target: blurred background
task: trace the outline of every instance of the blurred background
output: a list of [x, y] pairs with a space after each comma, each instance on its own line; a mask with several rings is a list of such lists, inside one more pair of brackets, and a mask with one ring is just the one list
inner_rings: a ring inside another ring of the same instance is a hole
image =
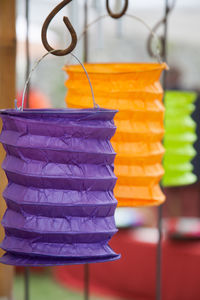
[[[200, 58], [199, 53], [200, 40], [198, 34], [200, 4], [198, 0], [182, 0], [177, 2], [176, 6], [169, 18], [168, 47], [168, 59], [171, 69], [175, 69], [177, 73], [177, 85], [184, 89], [199, 89]], [[131, 61], [150, 61], [146, 48], [146, 44], [149, 33], [143, 25], [134, 20], [125, 17], [117, 21], [110, 18], [103, 19], [88, 29], [89, 41], [89, 51], [88, 62]], [[33, 76], [32, 85], [33, 89], [39, 89], [48, 97], [51, 104], [55, 107], [65, 106], [64, 102], [64, 98], [66, 91], [63, 83], [65, 78], [64, 72], [62, 70], [63, 65], [68, 62], [75, 63], [70, 57], [57, 57], [49, 56], [40, 66]], [[68, 15], [79, 37], [84, 28], [84, 0], [73, 0], [70, 4], [59, 13], [54, 19], [51, 24], [49, 34], [49, 41], [56, 48], [64, 48], [69, 37], [62, 20], [63, 15]], [[59, 2], [52, 0], [35, 0], [30, 2], [30, 31], [29, 35], [30, 39], [31, 58], [32, 62], [43, 55], [45, 51], [41, 43], [40, 33], [42, 24], [48, 14]], [[18, 49], [17, 53], [18, 91], [22, 90], [25, 79], [25, 66], [26, 62], [25, 51], [25, 39], [26, 33], [25, 8], [23, 0], [17, 0], [17, 31]], [[152, 27], [164, 16], [164, 1], [160, 0], [142, 0], [140, 1], [129, 1], [129, 13], [142, 18]], [[88, 21], [89, 23], [98, 17], [106, 14], [105, 4], [105, 0], [87, 0], [88, 6]], [[83, 37], [77, 45], [75, 53], [82, 59], [83, 57]], [[111, 1], [111, 4], [117, 2], [119, 9], [121, 1]], [[160, 30], [162, 34], [163, 29], [161, 25]]]
[[[155, 277], [157, 230], [157, 211], [154, 207], [146, 209], [118, 209], [116, 215], [116, 223], [120, 229], [118, 234], [113, 238], [112, 245], [116, 252], [122, 253], [121, 262], [100, 264], [91, 267], [91, 299], [112, 299], [155, 300]], [[164, 209], [166, 238], [163, 248], [163, 271], [164, 293], [167, 300], [182, 300], [187, 299], [196, 300], [200, 299], [200, 292], [197, 281], [199, 277], [200, 263], [200, 227], [199, 223], [200, 211], [200, 190], [198, 181], [196, 184], [182, 188], [175, 188], [168, 191], [169, 199]], [[200, 45], [199, 31], [200, 21], [200, 0], [177, 0], [174, 10], [169, 16], [168, 41], [168, 63], [170, 67], [167, 77], [167, 87], [173, 89], [191, 90], [199, 92], [200, 80], [200, 57], [199, 53]], [[139, 22], [124, 17], [119, 20], [104, 18], [88, 29], [88, 62], [145, 62], [152, 61], [147, 52], [147, 40], [150, 32]], [[83, 271], [83, 266], [74, 266], [70, 267], [31, 269], [30, 289], [31, 299], [64, 299], [83, 299], [82, 293], [84, 284]], [[66, 88], [64, 84], [66, 74], [62, 71], [63, 65], [77, 63], [70, 57], [56, 57], [49, 55], [40, 65], [33, 75], [31, 81], [30, 100], [33, 106], [39, 103], [51, 107], [65, 107], [65, 100]], [[54, 48], [64, 48], [69, 37], [62, 20], [63, 15], [68, 16], [79, 37], [84, 29], [84, 0], [74, 0], [56, 16], [50, 26], [48, 39]], [[41, 27], [46, 17], [60, 1], [56, 0], [30, 0], [30, 28], [29, 32], [31, 65], [45, 53], [41, 40]], [[17, 0], [17, 16], [16, 20], [17, 42], [17, 98], [21, 97], [26, 77], [26, 62], [25, 43], [26, 33], [25, 0]], [[152, 27], [164, 16], [165, 0], [129, 0], [129, 14], [133, 14], [143, 19]], [[88, 19], [89, 23], [98, 17], [106, 14], [105, 0], [87, 0], [88, 8]], [[24, 280], [23, 269], [17, 268], [14, 283], [13, 299], [20, 300], [24, 299]], [[83, 61], [83, 37], [79, 42], [75, 51], [78, 57]], [[199, 137], [199, 101], [197, 101], [194, 116], [197, 122], [197, 132]], [[193, 163], [198, 179], [200, 174], [200, 166], [198, 156]], [[181, 244], [172, 238], [174, 231], [178, 231], [179, 242], [181, 235], [185, 244]], [[116, 9], [120, 9], [122, 1], [110, 1]], [[180, 221], [168, 224], [168, 218], [181, 217]], [[188, 286], [183, 289], [182, 281], [184, 276], [188, 278]], [[187, 239], [188, 232], [195, 236], [195, 243], [191, 236]], [[164, 33], [161, 25], [158, 35]], [[195, 146], [199, 152], [198, 141]]]

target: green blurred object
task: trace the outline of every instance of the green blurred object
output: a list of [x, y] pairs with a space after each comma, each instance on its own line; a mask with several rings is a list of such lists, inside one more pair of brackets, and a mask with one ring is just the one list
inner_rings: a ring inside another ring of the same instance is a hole
[[165, 171], [165, 174], [162, 181], [162, 185], [165, 187], [174, 186], [181, 186], [191, 184], [197, 181], [197, 177], [192, 173], [193, 167], [191, 161], [196, 154], [196, 152], [193, 145], [197, 138], [196, 131], [196, 123], [192, 120], [191, 115], [195, 108], [194, 103], [197, 97], [197, 94], [193, 92], [179, 91], [166, 91], [165, 96], [165, 106], [166, 110], [165, 115], [165, 127], [164, 146], [166, 151], [164, 157], [163, 163]]
[[[43, 299], [53, 300], [57, 299], [62, 300], [66, 299], [75, 300], [82, 300], [83, 296], [82, 295], [68, 290], [64, 288], [58, 284], [52, 279], [50, 275], [31, 274], [30, 281], [30, 299], [45, 300]], [[15, 277], [14, 286], [14, 299], [19, 300], [25, 299], [24, 298], [24, 277], [23, 275], [19, 275]]]
[[[83, 294], [77, 293], [67, 289], [58, 284], [55, 280], [54, 281], [49, 273], [49, 275], [45, 274], [41, 275], [42, 274], [33, 274], [32, 272], [30, 279], [30, 299], [36, 300], [46, 300], [44, 299], [53, 300], [57, 299], [62, 300], [67, 300], [65, 299], [75, 300], [83, 300]], [[19, 300], [20, 300], [24, 299], [24, 276], [22, 275], [18, 275], [15, 277], [14, 286], [14, 299]], [[100, 300], [100, 298], [98, 298], [91, 296], [90, 300]], [[102, 296], [101, 299], [102, 300]]]

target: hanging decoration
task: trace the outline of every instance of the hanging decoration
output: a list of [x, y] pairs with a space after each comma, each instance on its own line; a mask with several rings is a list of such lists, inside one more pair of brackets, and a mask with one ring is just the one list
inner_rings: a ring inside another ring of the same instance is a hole
[[[166, 63], [117, 63], [115, 64], [85, 64], [93, 85], [95, 97], [99, 105], [106, 108], [118, 109], [119, 113], [116, 115], [115, 122], [117, 129], [116, 135], [112, 138], [112, 144], [117, 154], [115, 161], [115, 173], [118, 178], [114, 193], [118, 201], [118, 206], [139, 206], [158, 205], [164, 202], [165, 197], [159, 186], [159, 182], [162, 177], [164, 172], [161, 163], [164, 152], [164, 149], [161, 143], [164, 133], [164, 107], [162, 103], [163, 91], [159, 81], [162, 71], [167, 68]], [[68, 90], [66, 98], [67, 106], [73, 108], [85, 108], [91, 106], [91, 102], [88, 89], [81, 68], [77, 65], [72, 65], [64, 68], [69, 77], [66, 82]]]
[[165, 127], [164, 146], [166, 150], [163, 163], [164, 164], [165, 174], [162, 182], [164, 187], [171, 186], [178, 186], [192, 184], [197, 180], [196, 175], [192, 174], [193, 167], [191, 161], [194, 157], [196, 153], [193, 145], [197, 137], [195, 131], [196, 127], [195, 123], [191, 117], [191, 113], [193, 112], [195, 108], [194, 103], [196, 99], [196, 93], [192, 92], [178, 91], [167, 91], [165, 95], [165, 105], [166, 109], [165, 120]]
[[113, 118], [116, 112], [102, 109], [90, 109], [88, 110], [27, 110], [23, 111], [9, 110], [1, 111], [1, 117], [3, 121], [3, 127], [0, 140], [5, 149], [7, 154], [2, 166], [6, 173], [9, 183], [3, 194], [8, 207], [2, 221], [6, 235], [1, 247], [7, 252], [0, 261], [7, 264], [20, 265], [55, 265], [107, 261], [119, 258], [110, 248], [107, 244], [109, 240], [116, 231], [114, 219], [114, 213], [117, 203], [112, 192], [116, 182], [116, 178], [113, 172], [113, 165], [115, 154], [109, 141], [116, 129], [113, 122]]
[[[38, 61], [27, 79], [22, 99], [22, 106], [13, 110], [9, 109], [0, 111], [0, 116], [3, 122], [3, 126], [0, 139], [6, 152], [6, 156], [2, 166], [8, 178], [8, 184], [3, 194], [5, 200], [7, 204], [7, 209], [2, 221], [5, 231], [5, 238], [0, 246], [7, 252], [0, 259], [1, 263], [24, 266], [45, 266], [89, 263], [111, 261], [120, 258], [107, 244], [117, 230], [115, 225], [114, 216], [117, 202], [113, 195], [113, 191], [117, 179], [114, 173], [113, 165], [116, 154], [111, 145], [110, 141], [116, 130], [113, 119], [117, 111], [99, 108], [95, 101], [93, 91], [89, 77], [83, 65], [82, 65], [91, 89], [94, 109], [24, 109], [25, 93], [32, 73], [39, 63], [49, 52]], [[70, 54], [80, 62], [78, 58], [71, 52], [76, 45], [76, 34], [68, 18], [64, 17], [64, 21], [71, 34], [72, 42], [66, 50], [55, 50], [48, 44], [46, 36], [49, 23], [58, 11], [72, 0], [65, 0], [60, 3], [50, 14], [44, 23], [42, 30], [42, 38], [45, 48], [53, 54], [59, 56]]]

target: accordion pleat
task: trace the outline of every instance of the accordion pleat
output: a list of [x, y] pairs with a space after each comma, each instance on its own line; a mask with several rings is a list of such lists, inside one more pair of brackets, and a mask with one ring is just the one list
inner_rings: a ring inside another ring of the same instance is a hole
[[110, 261], [120, 257], [108, 246], [108, 242], [117, 230], [115, 225], [114, 216], [117, 202], [113, 194], [113, 190], [116, 182], [113, 165], [115, 157], [115, 153], [110, 143], [110, 139], [116, 131], [113, 119], [116, 112], [102, 109], [88, 110], [66, 110], [49, 112], [49, 110], [17, 112], [13, 110], [1, 111], [1, 117], [4, 122], [0, 140], [6, 151], [6, 156], [2, 166], [8, 178], [8, 184], [3, 194], [5, 200], [7, 204], [7, 209], [2, 221], [5, 231], [5, 237], [0, 246], [7, 252], [0, 260], [4, 264], [28, 266], [73, 264]]
[[165, 174], [163, 178], [163, 186], [178, 186], [190, 184], [194, 183], [197, 179], [196, 175], [192, 173], [193, 167], [191, 161], [196, 154], [194, 147], [194, 143], [197, 139], [196, 130], [196, 125], [194, 121], [191, 116], [192, 113], [195, 108], [194, 103], [196, 99], [196, 94], [192, 92], [176, 91], [167, 91], [165, 97], [166, 110], [165, 123], [165, 127], [166, 133], [164, 139], [164, 144], [166, 151], [163, 162], [165, 171]]
[[[159, 183], [164, 173], [163, 168], [161, 164], [164, 153], [164, 149], [161, 142], [164, 134], [164, 107], [162, 103], [163, 91], [159, 81], [162, 70], [166, 68], [166, 64], [142, 64], [87, 64], [85, 65], [90, 77], [94, 90], [96, 102], [101, 106], [112, 109], [118, 109], [119, 111], [115, 118], [115, 122], [117, 129], [115, 136], [111, 140], [113, 148], [117, 154], [115, 161], [115, 173], [118, 178], [114, 193], [118, 201], [118, 206], [139, 206], [158, 205], [165, 201], [165, 197], [160, 188]], [[90, 90], [87, 85], [85, 76], [80, 67], [78, 66], [66, 66], [65, 70], [69, 76], [66, 82], [66, 86], [68, 89], [66, 100], [67, 106], [73, 108], [85, 108], [91, 106], [91, 99]]]

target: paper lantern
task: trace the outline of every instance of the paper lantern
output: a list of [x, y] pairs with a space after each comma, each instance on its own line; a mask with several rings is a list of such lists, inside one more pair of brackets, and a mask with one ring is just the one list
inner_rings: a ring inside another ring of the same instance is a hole
[[26, 110], [22, 111], [10, 110], [1, 111], [1, 117], [3, 121], [3, 127], [0, 140], [6, 151], [6, 157], [2, 166], [6, 173], [8, 180], [8, 185], [3, 194], [8, 207], [2, 221], [5, 231], [5, 238], [0, 246], [7, 252], [0, 261], [6, 264], [28, 266], [41, 266], [98, 262], [114, 260], [120, 257], [108, 246], [108, 241], [117, 230], [114, 221], [114, 214], [117, 202], [113, 195], [113, 191], [116, 181], [116, 177], [113, 172], [113, 164], [115, 156], [110, 140], [116, 129], [113, 120], [116, 111], [101, 109], [77, 110], [41, 110]]
[[192, 120], [191, 115], [195, 107], [193, 103], [196, 99], [196, 94], [192, 92], [174, 91], [167, 91], [165, 95], [165, 104], [166, 108], [165, 123], [165, 129], [166, 131], [164, 139], [164, 145], [166, 149], [166, 152], [164, 156], [164, 164], [165, 174], [163, 178], [163, 186], [179, 186], [184, 185], [191, 184], [195, 182], [197, 178], [192, 172], [193, 168], [191, 161], [194, 157], [196, 153], [193, 145], [197, 137], [195, 132], [196, 126], [195, 122]]
[[[159, 186], [159, 182], [163, 174], [163, 169], [161, 165], [164, 149], [161, 142], [164, 132], [164, 107], [162, 103], [163, 91], [159, 80], [162, 71], [167, 68], [166, 63], [136, 63], [130, 64], [126, 63], [116, 64], [86, 64], [86, 68], [91, 79], [97, 103], [101, 106], [108, 108], [118, 109], [120, 113], [116, 114], [115, 123], [117, 127], [117, 131], [111, 142], [117, 154], [115, 162], [115, 173], [118, 178], [114, 193], [118, 201], [118, 206], [138, 206], [159, 205], [166, 199]], [[85, 108], [91, 106], [90, 91], [86, 83], [82, 69], [77, 65], [72, 66], [67, 66], [63, 69], [68, 73], [69, 77], [66, 83], [68, 90], [66, 98], [67, 106], [72, 107]]]

